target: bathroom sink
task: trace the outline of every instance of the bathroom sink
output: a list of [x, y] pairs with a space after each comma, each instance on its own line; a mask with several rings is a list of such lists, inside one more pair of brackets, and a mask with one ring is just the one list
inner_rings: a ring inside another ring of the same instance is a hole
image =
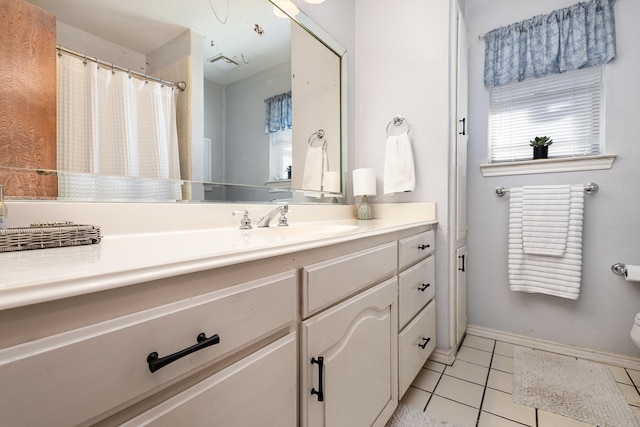
[[253, 235], [268, 236], [289, 236], [293, 237], [297, 236], [304, 237], [309, 237], [319, 235], [328, 235], [344, 233], [357, 229], [357, 225], [320, 224], [319, 224], [312, 225], [291, 225], [283, 227], [274, 226], [262, 228], [255, 228], [246, 232]]
[[218, 228], [193, 230], [187, 231], [150, 233], [142, 235], [132, 235], [108, 236], [102, 239], [101, 246], [111, 246], [122, 245], [127, 248], [129, 239], [134, 238], [144, 241], [149, 248], [154, 248], [135, 258], [139, 262], [142, 258], [155, 259], [159, 255], [154, 251], [159, 250], [165, 253], [169, 251], [174, 254], [175, 259], [180, 259], [183, 254], [188, 254], [192, 257], [239, 252], [249, 249], [257, 249], [277, 245], [277, 246], [336, 235], [357, 229], [358, 225], [344, 224], [297, 224], [286, 227], [275, 226], [264, 228], [255, 228], [248, 230], [240, 230], [236, 227], [230, 228]]

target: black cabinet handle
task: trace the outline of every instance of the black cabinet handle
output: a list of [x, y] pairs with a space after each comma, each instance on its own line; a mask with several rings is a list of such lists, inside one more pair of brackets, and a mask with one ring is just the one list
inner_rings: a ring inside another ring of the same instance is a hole
[[423, 250], [424, 250], [430, 247], [430, 245], [428, 244], [424, 245], [423, 243], [423, 245], [419, 245], [418, 248], [418, 249]]
[[427, 288], [431, 286], [430, 283], [423, 283], [421, 287], [420, 285], [418, 288], [418, 290], [424, 292]]
[[465, 255], [461, 255], [457, 257], [462, 260], [462, 266], [458, 268], [458, 270], [464, 272], [465, 270]]
[[466, 135], [466, 130], [465, 132], [466, 124], [466, 118], [464, 118], [458, 121], [462, 123], [462, 132], [459, 132], [460, 135]]
[[423, 349], [425, 349], [428, 343], [430, 342], [431, 338], [422, 338], [424, 342], [421, 344], [419, 344], [417, 345]]
[[171, 363], [179, 359], [192, 353], [213, 345], [220, 343], [220, 337], [216, 334], [209, 338], [206, 337], [205, 333], [200, 333], [197, 337], [197, 344], [167, 356], [160, 358], [157, 352], [153, 352], [148, 355], [147, 360], [150, 372], [154, 372]]
[[320, 403], [324, 400], [323, 387], [323, 369], [324, 359], [325, 358], [321, 357], [316, 358], [312, 358], [311, 361], [312, 364], [318, 364], [319, 376], [319, 389], [312, 388], [311, 395], [318, 395], [317, 399]]

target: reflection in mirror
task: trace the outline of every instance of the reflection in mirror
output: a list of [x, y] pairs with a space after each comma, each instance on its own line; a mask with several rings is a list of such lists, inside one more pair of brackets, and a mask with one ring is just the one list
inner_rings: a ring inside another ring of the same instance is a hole
[[[292, 186], [301, 190], [309, 136], [322, 128], [326, 133], [326, 163], [321, 170], [341, 174], [342, 153], [340, 65], [344, 50], [301, 13], [293, 20], [275, 16], [273, 4], [266, 0], [231, 0], [227, 9], [225, 3], [204, 1], [186, 6], [174, 1], [142, 0], [131, 2], [107, 0], [85, 0], [78, 2], [63, 0], [28, 0], [34, 4], [55, 14], [57, 33], [56, 44], [135, 72], [156, 76], [169, 81], [187, 80], [187, 91], [178, 93], [176, 105], [179, 175], [175, 176], [175, 165], [168, 168], [170, 172], [151, 175], [172, 189], [166, 200], [177, 199], [227, 201], [275, 201], [301, 197], [288, 191]], [[273, 133], [265, 130], [267, 99], [292, 92], [292, 125]], [[323, 52], [320, 56], [296, 58], [295, 45], [291, 38], [300, 32], [319, 46]], [[60, 144], [57, 165], [1, 164], [2, 167], [58, 169], [58, 186], [71, 175], [67, 169], [76, 167], [60, 161]], [[82, 168], [90, 176], [108, 174], [126, 182], [124, 177], [138, 173], [134, 168]], [[171, 163], [175, 160], [170, 146], [154, 155], [147, 149], [138, 150], [136, 158]], [[318, 61], [321, 55], [328, 55], [335, 70], [333, 77], [324, 78], [327, 67]], [[323, 93], [305, 93], [304, 89], [314, 86], [322, 88], [330, 87], [326, 101]], [[294, 69], [301, 63], [317, 74], [307, 77]], [[340, 192], [340, 185], [333, 184], [319, 190]], [[92, 134], [95, 126], [91, 122], [84, 127]], [[336, 180], [326, 173], [319, 181]], [[181, 186], [181, 195], [175, 196], [176, 185]], [[97, 153], [82, 153], [83, 160]], [[73, 142], [84, 138], [73, 136]]]

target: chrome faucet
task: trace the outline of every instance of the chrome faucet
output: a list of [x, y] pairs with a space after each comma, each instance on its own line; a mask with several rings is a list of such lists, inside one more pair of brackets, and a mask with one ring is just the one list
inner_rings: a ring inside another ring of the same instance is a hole
[[249, 214], [248, 210], [243, 210], [241, 211], [233, 211], [232, 214], [234, 216], [238, 215], [242, 215], [243, 216], [241, 220], [240, 221], [240, 225], [239, 229], [242, 230], [248, 230], [253, 228], [251, 225], [251, 219], [249, 218]]
[[288, 211], [288, 205], [285, 204], [276, 208], [272, 210], [264, 216], [260, 218], [257, 224], [257, 228], [262, 228], [269, 227], [269, 224], [272, 218], [279, 213], [280, 215], [278, 222], [278, 226], [288, 226], [286, 215]]

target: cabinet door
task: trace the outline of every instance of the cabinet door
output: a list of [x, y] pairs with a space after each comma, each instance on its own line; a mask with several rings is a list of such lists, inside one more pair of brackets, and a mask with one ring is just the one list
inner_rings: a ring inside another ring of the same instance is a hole
[[296, 385], [296, 347], [295, 332], [284, 337], [199, 383], [124, 424], [122, 427], [147, 426], [231, 427], [244, 426], [284, 427], [295, 427], [297, 422]]
[[307, 320], [302, 325], [301, 378], [302, 426], [353, 427], [383, 425], [397, 405], [397, 279], [393, 278]]
[[460, 344], [466, 330], [467, 322], [467, 310], [466, 297], [467, 293], [466, 276], [466, 267], [467, 247], [463, 246], [456, 250], [458, 265], [456, 273], [456, 294], [455, 298], [456, 304], [456, 347]]
[[458, 10], [457, 25], [458, 23], [457, 70], [457, 100], [456, 98], [457, 109], [458, 129], [456, 141], [456, 200], [455, 211], [456, 215], [455, 228], [455, 237], [458, 242], [466, 238], [467, 230], [467, 148], [469, 136], [468, 133], [468, 54], [469, 48], [467, 34], [467, 30], [462, 13]]

